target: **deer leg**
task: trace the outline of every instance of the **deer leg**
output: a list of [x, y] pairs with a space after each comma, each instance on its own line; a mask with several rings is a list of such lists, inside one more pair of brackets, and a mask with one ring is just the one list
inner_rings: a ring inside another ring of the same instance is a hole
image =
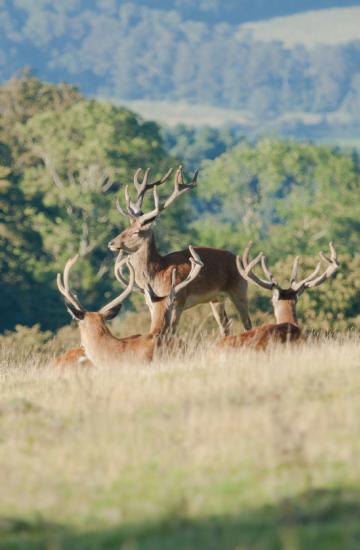
[[238, 287], [234, 289], [229, 291], [229, 296], [231, 300], [239, 314], [242, 322], [246, 330], [250, 330], [252, 328], [252, 324], [249, 313], [247, 294], [247, 286], [242, 288], [239, 284]]
[[173, 303], [170, 312], [167, 308], [167, 304], [164, 302], [153, 303], [149, 298], [148, 305], [150, 310], [151, 318], [150, 334], [157, 335], [170, 335], [174, 334], [180, 319], [184, 307], [184, 303]]
[[225, 310], [225, 306], [223, 302], [210, 302], [211, 309], [217, 323], [219, 327], [220, 333], [222, 337], [229, 335], [230, 329], [230, 321], [227, 315]]
[[171, 313], [171, 316], [169, 326], [169, 333], [174, 334], [179, 323], [180, 319], [182, 313], [184, 308], [184, 304], [180, 304], [179, 303], [175, 304]]

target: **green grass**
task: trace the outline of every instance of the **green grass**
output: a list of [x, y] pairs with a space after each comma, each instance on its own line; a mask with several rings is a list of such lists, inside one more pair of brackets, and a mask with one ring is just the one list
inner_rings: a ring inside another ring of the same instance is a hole
[[322, 548], [331, 549], [358, 548], [360, 533], [359, 519], [360, 509], [359, 493], [350, 489], [339, 491], [310, 491], [293, 500], [287, 499], [272, 507], [268, 506], [236, 516], [217, 516], [194, 520], [173, 516], [157, 524], [130, 525], [116, 528], [80, 530], [76, 530], [56, 524], [49, 524], [40, 519], [31, 523], [20, 520], [9, 520], [3, 523], [7, 533], [6, 538], [0, 545], [1, 548], [59, 548], [73, 549], [105, 548], [116, 549], [120, 547], [127, 548], [163, 549], [184, 548], [230, 549], [237, 548], [291, 549], [300, 548]]
[[151, 366], [129, 365], [114, 372], [104, 368], [79, 371], [57, 371], [39, 354], [24, 358], [24, 353], [3, 348], [0, 366], [0, 548], [87, 548], [163, 549], [321, 548], [358, 548], [360, 541], [360, 366], [359, 341], [355, 336], [343, 339], [327, 340], [294, 348], [274, 349], [267, 353], [242, 352], [228, 354], [215, 351], [208, 341], [206, 349], [173, 359], [160, 358]]

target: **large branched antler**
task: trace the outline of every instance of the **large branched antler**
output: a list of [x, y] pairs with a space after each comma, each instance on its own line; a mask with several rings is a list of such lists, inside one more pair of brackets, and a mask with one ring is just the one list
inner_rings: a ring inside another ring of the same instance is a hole
[[300, 257], [296, 257], [291, 276], [291, 288], [297, 292], [299, 292], [307, 288], [313, 288], [320, 285], [333, 275], [339, 267], [339, 264], [335, 247], [331, 241], [329, 244], [330, 253], [330, 257], [326, 256], [323, 252], [319, 254], [321, 258], [328, 266], [324, 272], [320, 275], [319, 275], [321, 268], [321, 262], [319, 262], [314, 271], [304, 279], [299, 282], [296, 281]]
[[[258, 286], [265, 289], [270, 290], [274, 288], [279, 286], [276, 280], [271, 272], [267, 266], [266, 261], [264, 254], [261, 251], [253, 260], [249, 261], [249, 253], [253, 243], [250, 241], [246, 247], [244, 251], [243, 255], [241, 259], [238, 255], [236, 261], [237, 267], [240, 274], [243, 278], [249, 281], [254, 283]], [[263, 279], [257, 276], [252, 270], [260, 263], [267, 279]]]
[[145, 172], [142, 182], [139, 182], [139, 176], [141, 172], [141, 169], [139, 169], [135, 172], [134, 179], [134, 184], [137, 191], [137, 197], [135, 203], [132, 203], [132, 207], [138, 212], [142, 212], [141, 211], [143, 200], [147, 190], [151, 189], [164, 183], [167, 181], [171, 174], [173, 169], [171, 167], [160, 179], [156, 180], [149, 184], [148, 180], [151, 168], [148, 168]]
[[[128, 287], [129, 281], [127, 281], [123, 273], [123, 267], [128, 265], [129, 258], [128, 256], [124, 257], [123, 256], [123, 250], [120, 250], [116, 259], [114, 266], [114, 274], [116, 278], [120, 284], [124, 289]], [[134, 282], [133, 290], [139, 291], [139, 292], [143, 293], [143, 290]]]
[[71, 268], [73, 267], [79, 258], [79, 255], [77, 255], [67, 261], [63, 273], [63, 278], [59, 272], [57, 275], [57, 285], [60, 292], [65, 298], [65, 300], [74, 306], [78, 310], [83, 312], [87, 311], [80, 303], [78, 299], [72, 292], [69, 285], [69, 276]]
[[197, 277], [201, 270], [204, 265], [198, 254], [197, 254], [194, 249], [190, 244], [189, 249], [190, 255], [191, 255], [189, 259], [191, 264], [191, 269], [187, 277], [182, 281], [175, 285], [176, 277], [176, 271], [174, 268], [172, 275], [172, 287], [174, 290], [174, 294], [176, 295], [187, 286]]
[[[127, 212], [123, 210], [118, 199], [115, 204], [120, 213], [133, 219], [137, 219], [141, 225], [151, 222], [158, 216], [160, 212], [164, 210], [180, 196], [184, 193], [196, 187], [197, 183], [198, 170], [196, 170], [190, 182], [184, 183], [183, 169], [181, 164], [175, 173], [174, 186], [173, 192], [163, 204], [160, 203], [157, 191], [157, 187], [166, 181], [172, 173], [172, 168], [161, 178], [149, 184], [148, 181], [150, 171], [149, 167], [145, 172], [143, 180], [139, 182], [139, 176], [141, 169], [137, 170], [134, 177], [134, 184], [137, 191], [136, 200], [132, 202], [129, 191], [129, 186], [125, 186], [125, 196]], [[143, 213], [142, 208], [143, 199], [146, 193], [149, 189], [153, 189], [154, 209], [147, 213]]]
[[146, 284], [145, 292], [148, 294], [152, 302], [163, 300], [164, 298], [168, 298], [172, 302], [181, 290], [182, 290], [192, 282], [199, 274], [204, 264], [197, 253], [191, 245], [189, 247], [191, 268], [189, 273], [185, 279], [176, 284], [176, 268], [173, 268], [171, 275], [171, 285], [170, 290], [168, 294], [164, 296], [160, 296], [155, 293], [150, 283]]
[[174, 202], [176, 198], [180, 196], [184, 193], [196, 187], [197, 184], [198, 170], [195, 171], [191, 180], [190, 183], [185, 183], [183, 176], [183, 168], [181, 164], [175, 174], [174, 184], [174, 188], [172, 193], [165, 202], [163, 206], [161, 206], [161, 210], [165, 209]]
[[144, 214], [142, 211], [142, 206], [145, 195], [147, 191], [156, 187], [166, 182], [172, 173], [172, 168], [167, 171], [162, 177], [150, 183], [148, 183], [151, 168], [148, 167], [141, 182], [138, 180], [142, 171], [141, 168], [136, 170], [134, 177], [134, 184], [137, 194], [135, 201], [132, 201], [130, 196], [128, 184], [125, 188], [125, 196], [127, 212], [124, 211], [121, 206], [119, 200], [116, 201], [116, 206], [120, 213], [133, 219], [141, 218]]
[[[281, 291], [281, 288], [266, 264], [266, 258], [261, 251], [253, 260], [249, 261], [249, 252], [252, 245], [251, 240], [243, 252], [242, 260], [238, 255], [236, 261], [239, 272], [244, 279], [254, 283], [258, 286], [270, 290], [276, 288]], [[298, 255], [294, 261], [290, 278], [290, 285], [291, 289], [300, 294], [305, 288], [312, 288], [320, 285], [326, 280], [332, 276], [338, 268], [339, 264], [336, 251], [332, 243], [329, 243], [330, 253], [329, 257], [320, 252], [321, 259], [328, 264], [327, 268], [320, 276], [321, 266], [321, 262], [319, 262], [315, 269], [306, 277], [298, 283], [297, 278], [300, 258]], [[267, 279], [262, 279], [255, 274], [252, 270], [261, 262], [262, 269]]]
[[[57, 285], [60, 292], [65, 298], [67, 302], [68, 302], [78, 310], [82, 312], [88, 311], [82, 306], [77, 298], [70, 289], [69, 280], [70, 271], [77, 261], [80, 255], [76, 255], [76, 256], [68, 260], [65, 266], [63, 274], [63, 281], [60, 273], [57, 274]], [[127, 297], [131, 293], [135, 279], [135, 275], [133, 267], [127, 258], [127, 264], [130, 274], [129, 281], [125, 290], [118, 296], [99, 310], [100, 314], [104, 315], [114, 308], [119, 306]]]

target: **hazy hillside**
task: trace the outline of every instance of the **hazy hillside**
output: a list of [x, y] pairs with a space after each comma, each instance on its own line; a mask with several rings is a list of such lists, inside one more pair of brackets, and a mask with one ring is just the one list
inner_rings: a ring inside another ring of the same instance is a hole
[[[138, 0], [127, 3], [114, 0], [80, 1], [66, 0], [60, 4], [45, 0], [34, 2], [30, 0], [6, 0], [0, 3], [2, 30], [0, 41], [0, 79], [4, 81], [25, 65], [31, 66], [37, 75], [56, 82], [62, 79], [78, 84], [83, 92], [122, 101], [136, 101], [135, 109], [157, 115], [152, 102], [157, 102], [159, 117], [171, 123], [180, 121], [178, 103], [190, 122], [232, 121], [248, 133], [275, 131], [288, 135], [307, 135], [314, 137], [333, 134], [355, 136], [360, 114], [360, 2], [314, 0], [289, 2], [241, 1], [150, 1]], [[187, 105], [202, 105], [200, 121], [196, 120], [196, 112], [187, 113]], [[321, 11], [290, 15], [294, 12], [327, 7]]]
[[244, 38], [244, 34], [250, 31], [254, 40], [267, 42], [278, 41], [288, 47], [292, 47], [301, 44], [309, 48], [323, 45], [336, 46], [360, 40], [360, 6], [358, 7], [310, 11], [285, 17], [276, 17], [265, 21], [246, 23], [240, 26], [239, 36], [240, 41]]

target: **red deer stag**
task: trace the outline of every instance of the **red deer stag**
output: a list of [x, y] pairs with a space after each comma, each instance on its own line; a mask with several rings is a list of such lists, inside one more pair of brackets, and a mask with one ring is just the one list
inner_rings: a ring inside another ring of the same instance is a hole
[[[140, 168], [135, 172], [134, 183], [137, 193], [135, 201], [131, 200], [128, 187], [124, 188], [127, 208], [126, 214], [117, 202], [117, 206], [120, 212], [130, 218], [130, 225], [107, 245], [113, 251], [123, 251], [130, 254], [132, 265], [134, 265], [136, 286], [143, 291], [149, 281], [156, 294], [164, 296], [169, 293], [173, 270], [176, 269], [176, 281], [182, 281], [190, 271], [189, 251], [185, 250], [174, 252], [162, 257], [157, 248], [152, 227], [160, 212], [171, 205], [175, 199], [196, 186], [197, 171], [189, 184], [184, 183], [181, 165], [176, 172], [173, 192], [162, 205], [157, 195], [157, 187], [165, 182], [171, 174], [171, 169], [161, 179], [148, 183], [150, 169], [147, 169], [141, 182], [139, 180]], [[174, 331], [183, 311], [196, 305], [218, 300], [219, 295], [227, 294], [236, 308], [246, 329], [251, 329], [247, 298], [247, 282], [239, 273], [236, 266], [236, 256], [227, 250], [204, 247], [196, 247], [196, 251], [199, 255], [204, 265], [200, 276], [176, 296], [172, 318], [168, 328]], [[164, 313], [163, 304], [154, 302], [151, 308], [151, 333], [157, 333], [164, 324]], [[142, 208], [144, 196], [149, 189], [153, 189], [155, 208], [147, 213], [143, 213]], [[229, 325], [225, 310], [221, 304], [218, 316], [221, 320], [222, 333], [227, 334]]]
[[[140, 360], [151, 361], [155, 351], [161, 343], [164, 330], [160, 329], [158, 333], [151, 333], [147, 335], [136, 335], [125, 338], [116, 338], [106, 325], [106, 321], [115, 317], [120, 310], [123, 302], [131, 292], [134, 284], [135, 274], [130, 261], [126, 262], [130, 272], [130, 278], [126, 289], [116, 298], [96, 312], [89, 312], [81, 305], [77, 297], [71, 292], [69, 284], [69, 275], [71, 269], [78, 259], [77, 255], [66, 263], [63, 275], [63, 282], [61, 275], [57, 275], [57, 283], [59, 291], [65, 298], [68, 310], [74, 319], [78, 321], [81, 339], [81, 348], [75, 348], [67, 352], [57, 362], [57, 366], [64, 366], [66, 358], [75, 360], [70, 364], [78, 365], [85, 361], [96, 366], [108, 365], [113, 366], [121, 364], [130, 355]], [[182, 281], [176, 284], [175, 275], [175, 270], [172, 276], [172, 283], [168, 296], [158, 297], [150, 286], [146, 283], [145, 294], [150, 294], [146, 301], [164, 302], [165, 316], [170, 315], [178, 292], [180, 292], [197, 277], [202, 267], [202, 262], [194, 250], [190, 247], [190, 257], [191, 269], [187, 277]]]
[[[299, 340], [301, 332], [296, 314], [296, 302], [304, 290], [319, 286], [334, 274], [339, 265], [336, 252], [333, 244], [329, 242], [330, 258], [320, 252], [320, 257], [329, 265], [321, 275], [321, 261], [312, 273], [298, 283], [297, 276], [300, 257], [295, 257], [290, 279], [290, 288], [285, 289], [281, 288], [267, 266], [265, 256], [261, 253], [249, 263], [249, 252], [252, 244], [250, 241], [241, 259], [237, 256], [237, 266], [242, 277], [262, 288], [272, 291], [272, 303], [276, 322], [263, 325], [238, 335], [224, 337], [216, 344], [220, 347], [235, 347], [250, 346], [258, 350], [265, 349], [268, 344], [278, 342], [282, 343]], [[260, 261], [266, 279], [259, 278], [253, 271], [255, 267]], [[219, 326], [221, 319], [217, 319]]]

